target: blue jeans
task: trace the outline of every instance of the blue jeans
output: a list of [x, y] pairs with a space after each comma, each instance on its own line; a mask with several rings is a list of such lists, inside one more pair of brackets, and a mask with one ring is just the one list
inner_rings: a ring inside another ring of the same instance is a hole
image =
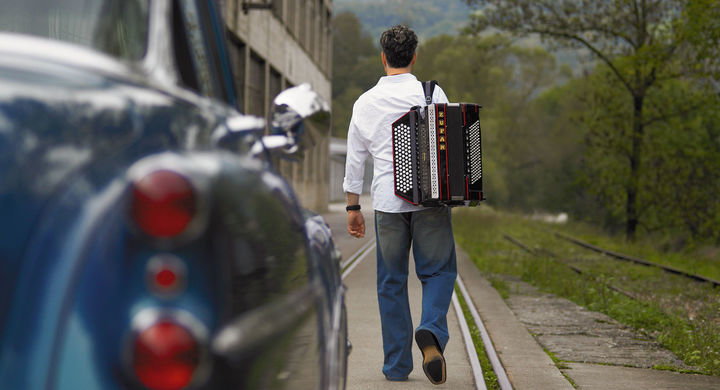
[[377, 287], [383, 338], [384, 360], [383, 372], [387, 378], [406, 378], [413, 368], [411, 347], [413, 343], [413, 327], [408, 298], [407, 282], [409, 266], [409, 251], [412, 246], [417, 276], [422, 285], [422, 313], [420, 323], [417, 329], [426, 329], [433, 333], [440, 345], [441, 350], [444, 350], [449, 338], [446, 318], [451, 300], [457, 273], [456, 258], [451, 222], [451, 213], [449, 207], [434, 207], [419, 211], [402, 213], [388, 213], [375, 211], [375, 226], [377, 242]]

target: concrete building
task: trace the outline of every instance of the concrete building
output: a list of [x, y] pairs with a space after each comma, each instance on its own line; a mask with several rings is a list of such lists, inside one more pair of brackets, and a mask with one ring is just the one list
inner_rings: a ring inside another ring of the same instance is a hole
[[[331, 31], [332, 0], [222, 0], [222, 6], [229, 33], [229, 48], [233, 61], [236, 89], [238, 93], [240, 111], [259, 116], [268, 117], [274, 96], [286, 88], [306, 82], [330, 103], [331, 97], [332, 36]], [[296, 161], [280, 161], [279, 168], [282, 174], [291, 181], [301, 201], [306, 208], [319, 212], [325, 211], [328, 205], [329, 149], [329, 128], [309, 128], [305, 135], [310, 144], [303, 156]]]
[[[330, 155], [329, 164], [330, 168], [329, 179], [329, 201], [335, 203], [345, 202], [345, 194], [343, 190], [343, 185], [347, 152], [347, 140], [338, 138], [331, 137], [329, 148]], [[371, 187], [373, 176], [373, 159], [370, 157], [366, 159], [362, 193], [364, 197], [370, 194]]]

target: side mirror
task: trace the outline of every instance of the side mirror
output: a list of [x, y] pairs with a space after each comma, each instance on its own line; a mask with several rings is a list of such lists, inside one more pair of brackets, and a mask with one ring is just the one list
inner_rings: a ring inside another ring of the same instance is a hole
[[270, 135], [264, 137], [255, 144], [252, 149], [252, 154], [260, 154], [264, 150], [270, 150], [279, 149], [288, 154], [294, 153], [301, 149], [305, 127], [307, 125], [319, 128], [329, 128], [329, 104], [316, 92], [311, 89], [310, 85], [306, 83], [283, 91], [275, 98], [271, 124]]
[[289, 135], [298, 135], [298, 126], [304, 120], [321, 113], [329, 113], [329, 104], [318, 94], [312, 90], [309, 84], [307, 83], [288, 89], [280, 93], [274, 100], [274, 111], [272, 121], [273, 128], [284, 132]]
[[247, 115], [237, 115], [229, 118], [212, 132], [211, 137], [211, 142], [215, 145], [233, 151], [246, 151], [251, 149], [256, 141], [261, 138], [265, 131], [266, 123], [265, 119]]

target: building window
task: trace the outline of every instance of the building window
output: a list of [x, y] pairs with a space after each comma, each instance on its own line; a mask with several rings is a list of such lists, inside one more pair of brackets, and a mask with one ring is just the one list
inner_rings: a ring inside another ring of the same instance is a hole
[[286, 6], [287, 6], [285, 23], [289, 31], [296, 37], [298, 36], [297, 31], [296, 25], [297, 5], [297, 0], [287, 1]]
[[315, 0], [311, 0], [308, 4], [308, 14], [307, 18], [308, 22], [308, 39], [306, 47], [308, 54], [311, 59], [315, 60], [314, 51], [315, 53], [316, 33], [315, 35], [317, 21], [315, 9]]
[[324, 12], [324, 41], [325, 39], [324, 54], [323, 69], [326, 75], [330, 75], [332, 66], [332, 37], [331, 22], [332, 18], [331, 11], [327, 8]]
[[284, 15], [284, 5], [285, 1], [283, 0], [272, 0], [273, 12], [274, 15], [281, 21], [283, 21]]
[[282, 77], [279, 71], [271, 67], [269, 77], [269, 88], [268, 94], [271, 101], [282, 91]]
[[266, 95], [265, 92], [265, 61], [255, 53], [251, 51], [249, 66], [248, 82], [247, 89], [248, 93], [247, 98], [247, 114], [263, 117], [266, 115], [265, 108]]
[[324, 36], [324, 9], [323, 0], [317, 0], [317, 8], [314, 17], [315, 23], [316, 37], [315, 60], [322, 70], [322, 55]]
[[237, 103], [237, 107], [243, 112], [244, 105], [246, 66], [246, 45], [238, 38], [231, 33], [229, 33], [228, 45], [233, 68], [232, 71], [234, 79], [234, 83]]
[[307, 5], [305, 0], [298, 0], [298, 13], [299, 17], [298, 34], [298, 40], [302, 47], [308, 48], [307, 47]]

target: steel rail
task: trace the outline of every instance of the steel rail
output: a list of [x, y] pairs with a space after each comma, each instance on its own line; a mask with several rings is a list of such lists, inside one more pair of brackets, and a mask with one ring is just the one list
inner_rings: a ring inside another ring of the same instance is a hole
[[372, 252], [376, 245], [374, 238], [370, 244], [365, 246], [355, 253], [358, 254], [351, 256], [352, 262], [350, 262], [344, 270], [341, 277], [343, 280], [357, 267], [368, 254]]
[[475, 384], [476, 390], [487, 390], [482, 369], [477, 354], [467, 320], [455, 292], [453, 292], [452, 298], [452, 302], [461, 330], [461, 331], [472, 370]]
[[461, 293], [465, 300], [475, 323], [480, 333], [481, 338], [485, 347], [486, 354], [496, 375], [501, 390], [513, 390], [512, 386], [505, 370], [498, 356], [494, 345], [486, 328], [466, 287], [460, 275], [457, 275], [457, 284]]
[[667, 272], [705, 283], [709, 283], [716, 287], [720, 285], [720, 281], [694, 274], [672, 267], [652, 262], [639, 258], [604, 249], [580, 240], [560, 233], [555, 233], [555, 236], [587, 249], [592, 250], [617, 259], [627, 261], [646, 266], [659, 268]]
[[367, 242], [359, 249], [352, 255], [346, 260], [341, 263], [341, 269], [345, 269], [344, 268], [351, 263], [359, 256], [369, 247], [375, 242], [375, 239], [372, 239]]
[[537, 255], [537, 253], [532, 249], [513, 237], [507, 234], [503, 234], [503, 237], [507, 240], [514, 244], [525, 251], [533, 255]]

